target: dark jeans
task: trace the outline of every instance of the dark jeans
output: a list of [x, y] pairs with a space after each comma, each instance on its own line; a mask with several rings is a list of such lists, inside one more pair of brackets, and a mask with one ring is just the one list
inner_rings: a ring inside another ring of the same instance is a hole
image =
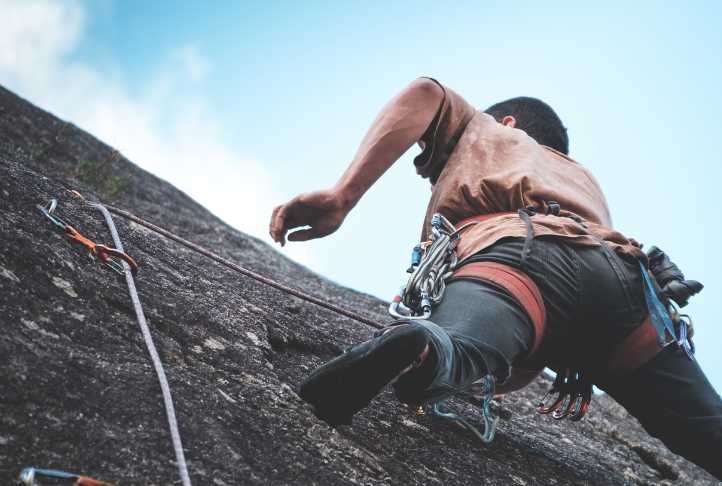
[[[623, 259], [605, 247], [574, 247], [560, 240], [541, 237], [534, 240], [532, 252], [524, 270], [540, 288], [547, 311], [547, 329], [540, 348], [533, 359], [554, 368], [566, 363], [593, 366], [595, 359], [629, 334], [642, 320], [647, 313], [637, 261]], [[690, 360], [673, 344], [636, 371], [620, 378], [611, 379], [599, 372], [594, 381], [637, 418], [650, 434], [661, 439], [669, 448], [722, 479], [722, 401], [696, 362]], [[507, 377], [511, 366], [525, 359], [533, 338], [533, 325], [514, 299], [493, 285], [473, 280], [459, 280], [449, 283], [443, 301], [434, 310], [431, 320], [447, 332], [453, 341], [454, 366], [459, 368], [459, 376], [486, 371], [503, 380]], [[471, 259], [493, 261], [519, 267], [523, 239], [504, 239]]]

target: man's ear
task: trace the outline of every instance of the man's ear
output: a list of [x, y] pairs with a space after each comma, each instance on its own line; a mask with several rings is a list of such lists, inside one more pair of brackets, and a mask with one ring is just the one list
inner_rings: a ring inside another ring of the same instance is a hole
[[506, 115], [502, 120], [502, 124], [509, 127], [514, 128], [516, 124], [516, 118], [510, 115]]

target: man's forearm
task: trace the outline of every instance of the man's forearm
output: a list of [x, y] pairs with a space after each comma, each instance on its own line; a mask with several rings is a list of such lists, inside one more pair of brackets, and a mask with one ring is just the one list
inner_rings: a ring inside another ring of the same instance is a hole
[[334, 188], [343, 204], [349, 208], [353, 207], [363, 195], [380, 177], [397, 160], [415, 143], [420, 139], [432, 121], [444, 97], [443, 89], [432, 80], [421, 78], [414, 81], [396, 96], [384, 107], [367, 132], [353, 160]]

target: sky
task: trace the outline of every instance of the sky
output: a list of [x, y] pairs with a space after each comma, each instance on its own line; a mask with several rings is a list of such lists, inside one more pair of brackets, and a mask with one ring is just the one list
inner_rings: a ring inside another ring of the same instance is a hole
[[[570, 155], [593, 171], [606, 193], [616, 229], [647, 244], [663, 247], [689, 276], [707, 285], [686, 309], [694, 317], [699, 360], [717, 389], [722, 390], [722, 326], [717, 322], [722, 294], [722, 267], [718, 249], [722, 236], [719, 200], [722, 158], [722, 2], [610, 2], [584, 7], [577, 2], [485, 1], [467, 2], [343, 1], [209, 2], [110, 0], [0, 0], [0, 83], [33, 102], [91, 132], [141, 166], [171, 182], [238, 229], [268, 241], [267, 225], [272, 208], [301, 192], [331, 187], [350, 161], [371, 121], [387, 100], [419, 75], [434, 76], [481, 109], [498, 101], [520, 95], [540, 97], [554, 107], [570, 131]], [[411, 149], [367, 194], [336, 233], [324, 239], [288, 245], [279, 251], [343, 285], [389, 299], [401, 287], [430, 192], [428, 182], [416, 176], [411, 161], [417, 150]]]

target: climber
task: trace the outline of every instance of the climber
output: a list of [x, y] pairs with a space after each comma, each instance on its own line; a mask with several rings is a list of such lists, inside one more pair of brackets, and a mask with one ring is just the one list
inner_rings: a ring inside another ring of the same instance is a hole
[[434, 306], [429, 319], [400, 320], [315, 370], [300, 387], [300, 396], [313, 405], [318, 416], [332, 424], [346, 423], [389, 383], [401, 401], [411, 405], [436, 402], [466, 388], [486, 377], [493, 377], [501, 394], [524, 386], [546, 366], [558, 371], [577, 368], [636, 417], [650, 434], [661, 439], [668, 447], [722, 479], [722, 401], [697, 364], [664, 331], [654, 332], [642, 268], [656, 273], [658, 298], [682, 304], [702, 286], [686, 279], [661, 251], [648, 258], [637, 242], [614, 230], [604, 194], [589, 171], [568, 156], [568, 133], [556, 113], [539, 99], [520, 97], [497, 103], [481, 113], [451, 89], [429, 77], [414, 80], [385, 106], [370, 127], [350, 165], [333, 188], [302, 194], [274, 209], [269, 230], [275, 242], [303, 241], [328, 235], [339, 228], [347, 214], [380, 176], [416, 142], [422, 151], [414, 160], [417, 173], [432, 183], [432, 194], [422, 229], [421, 242], [429, 240], [431, 218], [438, 212], [458, 227], [464, 221], [475, 221], [462, 230], [456, 251], [459, 262], [440, 302]]

